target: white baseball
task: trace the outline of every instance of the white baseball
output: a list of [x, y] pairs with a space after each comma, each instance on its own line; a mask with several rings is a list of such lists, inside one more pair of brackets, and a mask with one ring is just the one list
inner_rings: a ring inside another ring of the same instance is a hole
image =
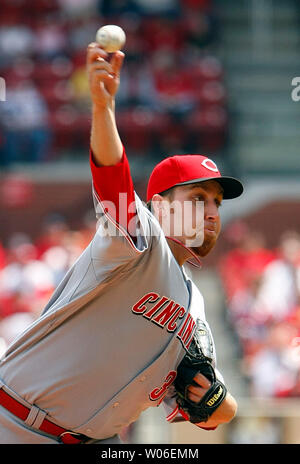
[[125, 45], [126, 37], [125, 33], [121, 27], [114, 25], [105, 25], [98, 29], [96, 36], [96, 41], [106, 52], [111, 53], [121, 49]]

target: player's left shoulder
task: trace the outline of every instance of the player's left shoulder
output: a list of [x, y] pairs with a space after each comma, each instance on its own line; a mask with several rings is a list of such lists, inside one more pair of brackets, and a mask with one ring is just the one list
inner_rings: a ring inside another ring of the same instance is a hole
[[190, 311], [191, 315], [193, 318], [195, 320], [199, 318], [204, 321], [206, 320], [205, 309], [205, 305], [204, 298], [198, 286], [191, 278], [188, 279], [190, 291]]

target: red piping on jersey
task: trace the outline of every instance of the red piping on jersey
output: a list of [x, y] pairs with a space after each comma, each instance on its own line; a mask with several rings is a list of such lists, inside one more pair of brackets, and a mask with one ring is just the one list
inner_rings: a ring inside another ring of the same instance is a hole
[[185, 248], [195, 259], [197, 263], [197, 264], [190, 260], [187, 260], [188, 263], [198, 268], [202, 268], [202, 263], [199, 258], [191, 249], [187, 247], [179, 240], [172, 237], [167, 236], [165, 237], [171, 240]]
[[175, 418], [179, 411], [179, 407], [178, 404], [175, 408], [166, 418], [167, 421], [170, 422]]

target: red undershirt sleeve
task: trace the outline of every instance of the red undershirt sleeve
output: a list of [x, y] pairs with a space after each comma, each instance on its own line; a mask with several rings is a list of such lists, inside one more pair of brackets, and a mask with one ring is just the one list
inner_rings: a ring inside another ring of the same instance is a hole
[[94, 188], [97, 195], [115, 221], [128, 231], [128, 225], [136, 213], [135, 208], [135, 196], [133, 182], [131, 176], [129, 163], [126, 154], [124, 147], [121, 160], [116, 165], [108, 166], [98, 166], [95, 162], [91, 148], [90, 150], [90, 164]]

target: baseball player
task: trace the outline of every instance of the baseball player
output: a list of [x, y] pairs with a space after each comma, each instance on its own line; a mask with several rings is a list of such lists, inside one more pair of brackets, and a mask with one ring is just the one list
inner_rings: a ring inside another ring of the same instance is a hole
[[[242, 184], [234, 178], [222, 177], [215, 163], [203, 155], [170, 156], [157, 165], [150, 176], [147, 193], [148, 208], [135, 193], [126, 154], [118, 133], [114, 109], [124, 55], [119, 51], [109, 56], [93, 42], [87, 49], [87, 66], [92, 104], [91, 152], [90, 157], [95, 209], [98, 220], [94, 237], [58, 286], [38, 319], [9, 346], [0, 363], [0, 443], [62, 443], [66, 444], [119, 443], [119, 434], [124, 427], [134, 422], [145, 409], [164, 404], [168, 421], [188, 420], [196, 426], [210, 430], [232, 419], [236, 412], [236, 401], [227, 390], [221, 374], [217, 371], [213, 339], [205, 317], [203, 298], [184, 270], [184, 263], [192, 259], [198, 261], [212, 249], [220, 232], [219, 207], [223, 199], [235, 198], [243, 192]], [[177, 225], [189, 224], [179, 232]], [[181, 207], [189, 205], [187, 212]]]

